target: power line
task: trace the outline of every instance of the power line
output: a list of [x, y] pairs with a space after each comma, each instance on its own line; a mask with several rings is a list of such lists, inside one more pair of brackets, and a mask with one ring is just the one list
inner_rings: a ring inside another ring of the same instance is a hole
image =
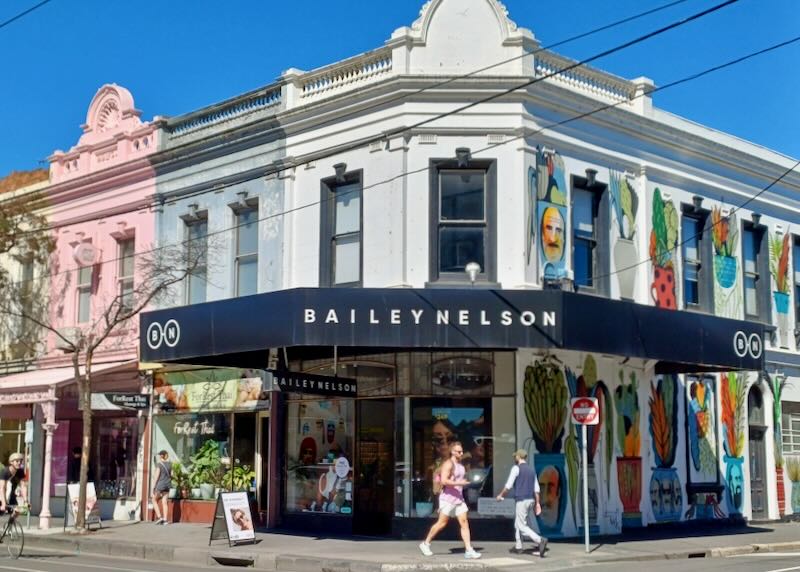
[[43, 6], [52, 0], [43, 0], [37, 4], [12, 17], [11, 18], [0, 23], [0, 29], [1, 29], [22, 18], [28, 14]]
[[[368, 107], [317, 123], [316, 128], [340, 121], [357, 113], [361, 114], [370, 110], [390, 104], [480, 73], [509, 62], [572, 42], [664, 10], [685, 2], [688, 0], [676, 0], [649, 10], [633, 15], [537, 49], [507, 59], [421, 88], [408, 93], [402, 94]], [[383, 133], [377, 136], [363, 138], [348, 145], [332, 146], [315, 153], [311, 159], [302, 160], [280, 167], [267, 167], [256, 175], [231, 183], [214, 186], [213, 191], [219, 191], [249, 181], [277, 174], [289, 168], [296, 168], [306, 164], [359, 148], [395, 135], [395, 133]], [[675, 23], [668, 28], [686, 23], [739, 0], [731, 0], [710, 9]], [[584, 61], [535, 79], [529, 84], [534, 84], [580, 66], [590, 60]], [[164, 200], [163, 196], [154, 198], [148, 205], [140, 205], [127, 211], [119, 211], [114, 214], [122, 214], [139, 210], [144, 207], [154, 208], [158, 199]], [[181, 199], [187, 199], [208, 193], [211, 188], [205, 187], [196, 191], [179, 195]], [[425, 122], [434, 121], [458, 113], [459, 109], [434, 116]], [[35, 233], [62, 227], [72, 223], [66, 223], [59, 225], [52, 225], [30, 232]], [[416, 128], [418, 124], [397, 129], [397, 134]], [[663, 29], [652, 33], [654, 35], [667, 30]], [[478, 104], [491, 99], [477, 101]], [[273, 130], [268, 130], [260, 134], [268, 133]], [[509, 91], [516, 91], [519, 86]]]
[[[502, 146], [519, 139], [534, 136], [552, 128], [561, 126], [622, 105], [640, 97], [677, 86], [787, 46], [800, 41], [800, 36], [793, 38], [745, 55], [655, 88], [646, 94], [641, 93], [626, 100], [600, 106], [591, 110], [539, 128], [474, 151], [477, 154]], [[255, 221], [233, 226], [180, 242], [156, 247], [135, 254], [139, 255], [150, 254], [156, 251], [201, 240], [240, 228], [249, 224], [255, 224], [294, 213], [312, 207], [325, 204], [333, 199], [322, 199], [260, 218]], [[416, 170], [405, 171], [389, 178], [361, 187], [362, 192], [414, 174], [425, 172], [430, 168], [426, 166]], [[799, 162], [736, 208], [741, 209], [783, 179], [798, 166]], [[614, 272], [593, 276], [594, 279], [610, 276], [648, 262], [650, 259], [645, 259], [629, 267], [618, 269]], [[74, 270], [65, 270], [59, 272], [42, 276], [40, 278], [54, 277]], [[118, 257], [101, 262], [101, 264], [119, 262], [122, 258]], [[21, 284], [26, 281], [18, 281], [11, 284]], [[344, 191], [344, 194], [356, 192], [354, 191]]]

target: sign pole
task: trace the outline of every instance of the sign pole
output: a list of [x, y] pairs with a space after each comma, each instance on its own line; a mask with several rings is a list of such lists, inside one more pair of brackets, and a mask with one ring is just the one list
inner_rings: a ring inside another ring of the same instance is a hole
[[588, 482], [588, 458], [587, 427], [586, 423], [581, 425], [582, 441], [583, 445], [582, 450], [583, 493], [584, 530], [585, 550], [587, 554], [590, 552], [589, 542], [589, 515]]

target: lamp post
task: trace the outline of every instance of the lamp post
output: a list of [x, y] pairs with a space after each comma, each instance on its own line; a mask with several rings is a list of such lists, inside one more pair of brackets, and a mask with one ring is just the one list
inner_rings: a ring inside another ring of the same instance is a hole
[[466, 264], [465, 269], [464, 269], [470, 280], [472, 286], [474, 287], [475, 282], [477, 277], [481, 271], [481, 267], [479, 263], [473, 261]]

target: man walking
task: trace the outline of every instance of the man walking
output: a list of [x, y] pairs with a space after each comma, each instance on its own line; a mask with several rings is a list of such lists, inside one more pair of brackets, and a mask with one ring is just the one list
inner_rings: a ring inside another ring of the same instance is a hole
[[514, 551], [518, 553], [522, 551], [522, 535], [526, 536], [539, 546], [539, 556], [544, 558], [548, 540], [535, 532], [528, 524], [528, 520], [532, 507], [537, 515], [541, 514], [540, 495], [540, 488], [535, 470], [526, 462], [527, 452], [521, 448], [514, 453], [515, 465], [511, 470], [505, 486], [496, 498], [498, 502], [502, 501], [507, 493], [513, 489], [515, 501], [515, 546]]

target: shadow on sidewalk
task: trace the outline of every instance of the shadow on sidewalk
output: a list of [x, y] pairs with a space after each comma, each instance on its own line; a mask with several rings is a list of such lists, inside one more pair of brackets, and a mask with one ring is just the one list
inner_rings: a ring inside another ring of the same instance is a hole
[[[622, 534], [617, 535], [591, 536], [592, 552], [603, 546], [613, 546], [621, 543], [632, 542], [666, 540], [694, 538], [760, 534], [774, 532], [774, 528], [767, 525], [749, 525], [740, 521], [731, 522], [719, 521], [711, 521], [707, 522], [694, 522], [690, 524], [686, 522], [667, 523], [650, 525], [646, 527], [625, 529]], [[564, 539], [552, 539], [555, 543], [562, 542], [583, 542], [583, 537]]]

